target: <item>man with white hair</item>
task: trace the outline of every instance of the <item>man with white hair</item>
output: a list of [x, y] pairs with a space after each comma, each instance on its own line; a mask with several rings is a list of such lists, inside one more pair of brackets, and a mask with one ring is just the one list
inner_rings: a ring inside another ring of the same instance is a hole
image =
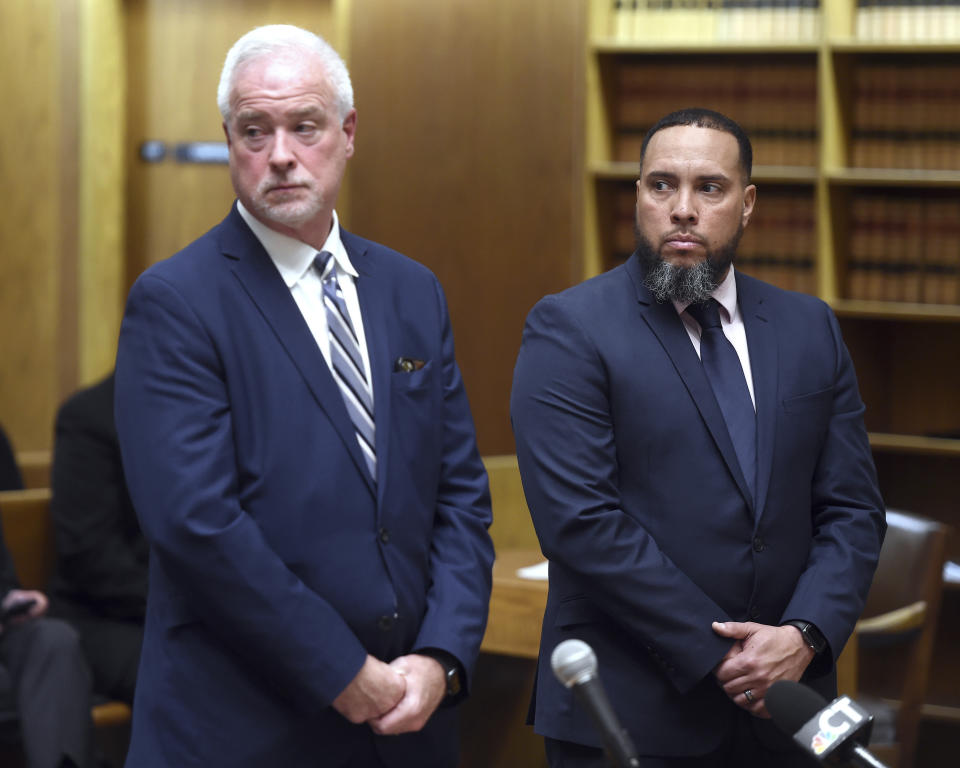
[[333, 210], [347, 160], [353, 155], [357, 119], [349, 75], [340, 57], [325, 41], [295, 26], [268, 26], [244, 35], [228, 52], [218, 92], [237, 202], [224, 221], [176, 255], [144, 272], [131, 291], [121, 332], [116, 375], [117, 426], [130, 492], [150, 548], [150, 588], [128, 766], [368, 766], [453, 768], [457, 762], [456, 711], [448, 706], [465, 696], [485, 626], [494, 552], [487, 531], [491, 518], [486, 476], [477, 451], [473, 422], [458, 368], [443, 290], [428, 269], [385, 247], [343, 231]]

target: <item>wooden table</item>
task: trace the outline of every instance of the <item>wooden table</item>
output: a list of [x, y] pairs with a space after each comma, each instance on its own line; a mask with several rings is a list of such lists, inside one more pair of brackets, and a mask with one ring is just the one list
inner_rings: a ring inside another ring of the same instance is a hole
[[497, 553], [493, 571], [493, 584], [487, 629], [481, 647], [481, 651], [522, 658], [535, 659], [538, 655], [542, 620], [547, 596], [547, 582], [519, 578], [516, 573], [519, 568], [536, 564], [544, 560], [539, 550], [505, 550]]

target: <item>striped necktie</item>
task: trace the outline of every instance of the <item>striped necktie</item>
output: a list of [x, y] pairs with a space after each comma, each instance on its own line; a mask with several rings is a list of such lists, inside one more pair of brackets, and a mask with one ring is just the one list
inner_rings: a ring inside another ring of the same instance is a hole
[[339, 386], [349, 415], [353, 423], [361, 450], [371, 476], [376, 483], [375, 426], [372, 388], [366, 375], [358, 339], [350, 318], [336, 274], [335, 260], [330, 252], [324, 251], [316, 256], [314, 263], [321, 276], [330, 344], [330, 356], [333, 373]]
[[720, 408], [735, 450], [739, 464], [752, 496], [756, 500], [756, 414], [738, 354], [722, 330], [718, 302], [712, 298], [705, 303], [690, 305], [686, 311], [697, 320], [701, 327], [701, 361]]

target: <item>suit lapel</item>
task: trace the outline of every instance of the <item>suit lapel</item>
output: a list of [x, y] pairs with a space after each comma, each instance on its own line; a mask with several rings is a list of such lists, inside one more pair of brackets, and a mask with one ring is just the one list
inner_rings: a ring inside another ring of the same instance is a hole
[[[378, 494], [383, 492], [389, 459], [389, 436], [392, 362], [389, 358], [389, 345], [388, 334], [391, 326], [389, 290], [390, 286], [387, 277], [373, 269], [366, 242], [341, 229], [341, 237], [351, 261], [358, 272], [357, 288], [371, 370], [375, 411]], [[380, 506], [381, 497], [378, 501], [378, 510]]]
[[284, 348], [303, 377], [320, 408], [326, 413], [351, 457], [373, 493], [374, 488], [357, 440], [354, 427], [346, 410], [341, 392], [288, 288], [265, 250], [234, 207], [226, 220], [220, 239], [222, 252], [232, 261], [232, 270], [245, 290], [274, 332], [280, 344]]
[[721, 412], [699, 358], [686, 330], [672, 303], [657, 303], [644, 285], [638, 258], [634, 255], [625, 265], [634, 284], [643, 317], [666, 351], [702, 417], [743, 497], [752, 511], [752, 497], [738, 462], [734, 448]]
[[771, 475], [773, 458], [776, 422], [776, 403], [778, 360], [775, 328], [766, 309], [757, 282], [736, 272], [738, 298], [743, 316], [750, 359], [757, 413], [757, 521], [762, 516]]

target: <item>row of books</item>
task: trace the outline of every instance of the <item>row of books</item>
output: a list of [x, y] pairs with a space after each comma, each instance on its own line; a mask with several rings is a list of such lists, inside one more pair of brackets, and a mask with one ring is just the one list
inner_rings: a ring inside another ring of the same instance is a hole
[[614, 160], [637, 163], [644, 134], [660, 117], [674, 110], [692, 106], [714, 109], [733, 118], [747, 131], [753, 145], [755, 165], [816, 166], [818, 145], [816, 61], [812, 56], [784, 56], [761, 61], [754, 57], [727, 57], [717, 60], [694, 56], [657, 58], [649, 61], [623, 60], [619, 64], [616, 76], [616, 101], [612, 116], [614, 139]]
[[960, 194], [915, 194], [879, 190], [857, 192], [851, 202], [846, 284], [846, 295], [852, 299], [943, 304], [951, 305], [960, 304]]
[[867, 59], [859, 62], [854, 75], [850, 155], [850, 164], [855, 167], [933, 169], [960, 169], [960, 63], [946, 59], [926, 58], [895, 61], [880, 59]]
[[957, 40], [960, 36], [960, 0], [858, 0], [857, 5], [855, 30], [857, 38], [866, 41], [897, 42], [921, 42]]
[[[738, 270], [790, 290], [816, 293], [814, 205], [810, 191], [766, 190], [740, 243], [735, 262]], [[614, 201], [611, 254], [607, 267], [611, 267], [627, 258], [634, 249], [635, 194], [633, 188], [626, 186], [618, 190]]]
[[614, 40], [628, 43], [650, 41], [736, 41], [814, 42], [819, 39], [821, 28], [820, 0], [615, 0], [611, 3], [608, 33]]

